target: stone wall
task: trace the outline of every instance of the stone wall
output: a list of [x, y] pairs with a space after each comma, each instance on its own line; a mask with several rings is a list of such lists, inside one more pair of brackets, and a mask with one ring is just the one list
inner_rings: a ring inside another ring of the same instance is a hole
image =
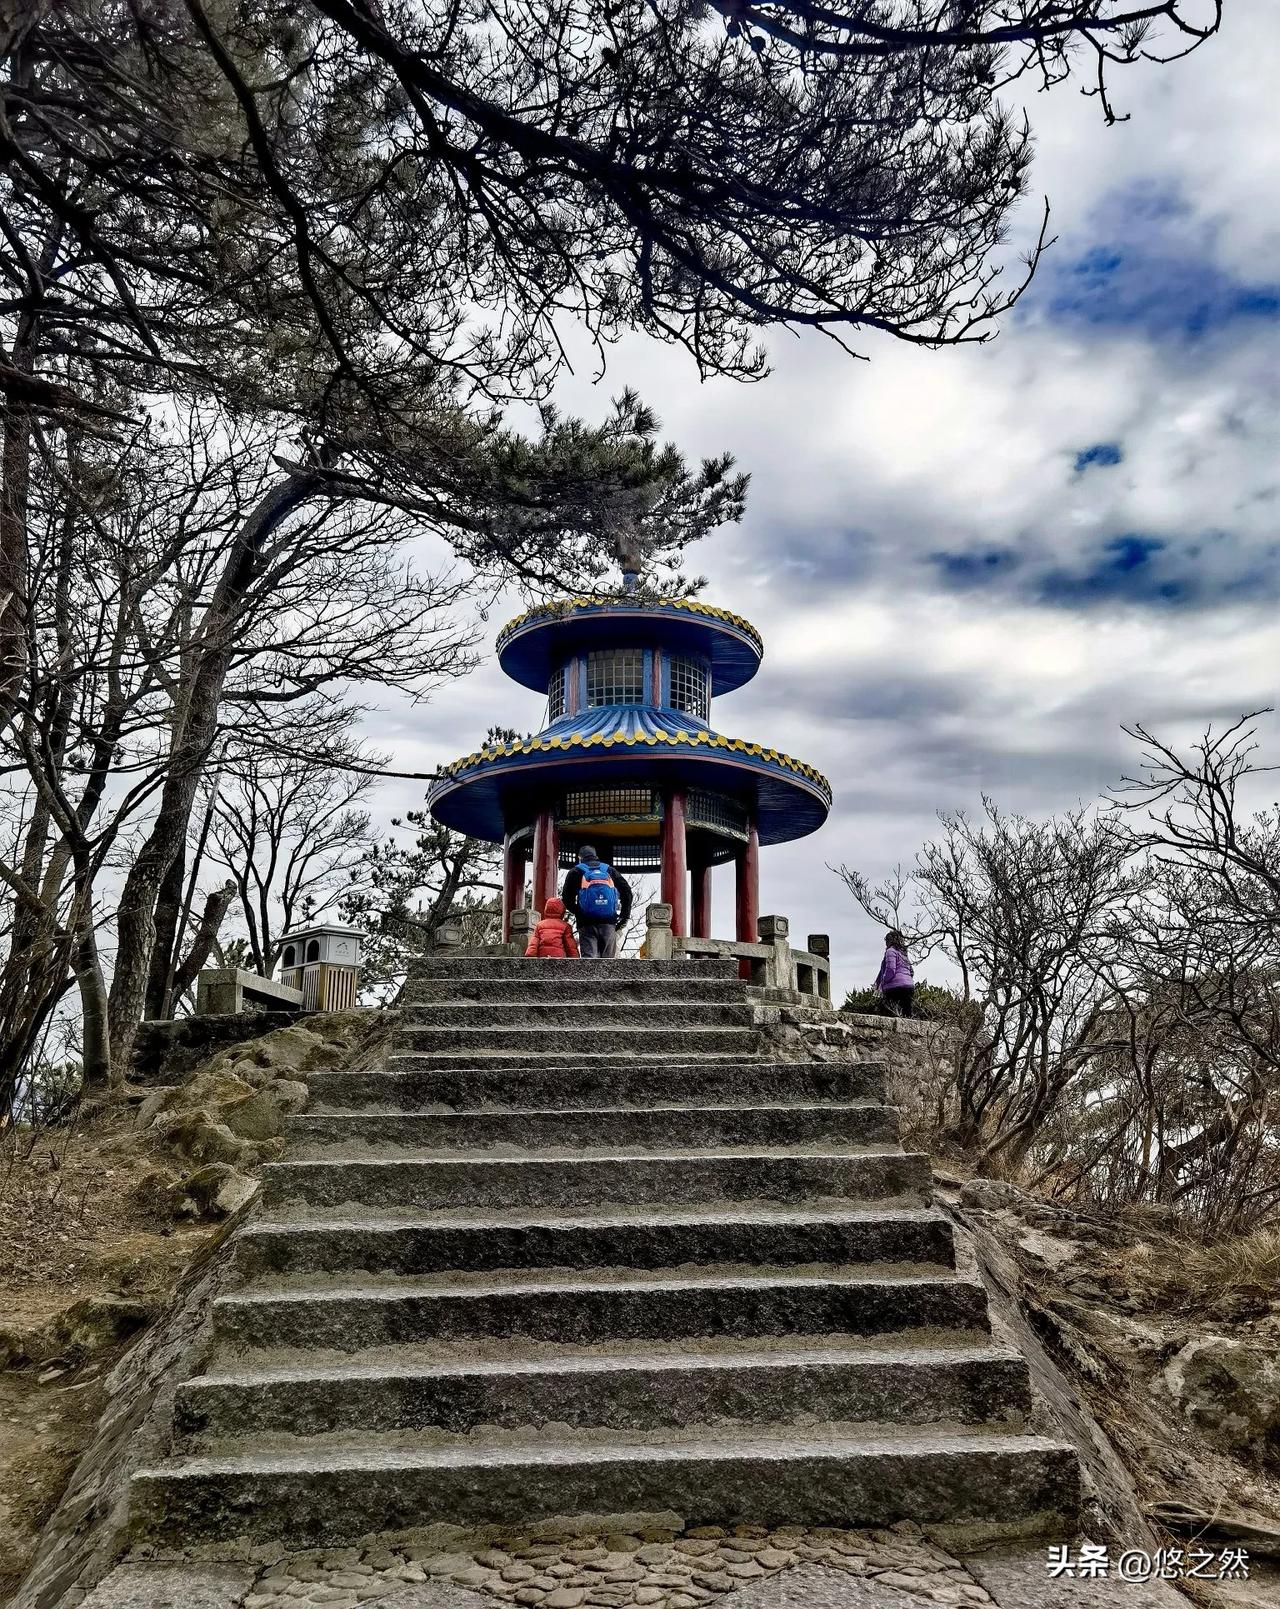
[[822, 1003], [801, 1004], [799, 995], [791, 991], [752, 988], [749, 992], [755, 1004], [756, 1023], [779, 1061], [803, 1060], [836, 1061], [861, 1059], [846, 1020], [842, 1014], [834, 1013]]
[[781, 1059], [881, 1061], [887, 1065], [887, 1101], [902, 1110], [904, 1138], [920, 1141], [942, 1126], [953, 1051], [952, 1030], [937, 1022], [843, 1012], [833, 1013], [774, 1001], [779, 997], [772, 991], [758, 991], [757, 1020]]
[[840, 1019], [847, 1025], [855, 1059], [884, 1061], [887, 1067], [887, 1096], [890, 1103], [902, 1110], [904, 1138], [923, 1139], [945, 1125], [946, 1101], [954, 1055], [954, 1032], [942, 1023], [915, 1019], [841, 1012]]
[[[256, 1169], [280, 1156], [287, 1117], [304, 1109], [308, 1099], [306, 1076], [311, 1070], [350, 1065], [362, 1055], [378, 1056], [397, 1013], [354, 1010], [342, 1013], [314, 1013], [280, 1027], [278, 1013], [245, 1014], [273, 1030], [226, 1046], [199, 1063], [195, 1072], [171, 1084], [158, 1082], [168, 1071], [162, 1067], [137, 1111], [138, 1129], [155, 1132], [175, 1154], [197, 1165], [183, 1177], [156, 1173], [156, 1195], [182, 1216], [222, 1217], [240, 1210], [257, 1194]], [[197, 1024], [219, 1024], [224, 1018], [186, 1019]], [[183, 1049], [191, 1055], [196, 1041]]]
[[136, 1040], [130, 1077], [133, 1083], [170, 1085], [178, 1083], [220, 1050], [268, 1035], [314, 1014], [300, 1009], [285, 1011], [252, 1010], [237, 1014], [196, 1015], [170, 1020], [148, 1020], [141, 1023]]

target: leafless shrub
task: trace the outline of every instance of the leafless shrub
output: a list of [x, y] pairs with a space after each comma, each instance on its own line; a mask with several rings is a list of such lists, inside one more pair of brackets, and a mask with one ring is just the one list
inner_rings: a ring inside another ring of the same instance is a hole
[[973, 1017], [956, 1041], [948, 1088], [935, 1097], [935, 1143], [960, 1145], [987, 1170], [1015, 1175], [1056, 1199], [1103, 1209], [1146, 1203], [1205, 1233], [1237, 1236], [1273, 1225], [1280, 1210], [1280, 805], [1248, 810], [1247, 799], [1271, 768], [1259, 763], [1253, 717], [1204, 734], [1188, 754], [1135, 726], [1143, 751], [1141, 767], [1098, 807], [1042, 822], [1004, 814], [988, 800], [981, 823], [945, 816], [940, 837], [920, 851], [914, 870], [873, 889], [855, 870], [840, 870], [849, 890], [873, 919], [903, 927], [921, 958], [934, 955], [949, 962]]

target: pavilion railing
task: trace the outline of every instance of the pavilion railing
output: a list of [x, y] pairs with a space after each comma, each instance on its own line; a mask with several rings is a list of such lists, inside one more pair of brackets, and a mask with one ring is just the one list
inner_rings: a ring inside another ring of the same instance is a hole
[[792, 949], [789, 939], [789, 919], [775, 914], [758, 918], [758, 942], [678, 936], [671, 932], [671, 905], [664, 903], [651, 904], [646, 911], [647, 934], [645, 952], [648, 959], [738, 958], [743, 974], [753, 986], [777, 994], [802, 997], [816, 1004], [829, 1004], [831, 998], [829, 936], [820, 934], [808, 935], [808, 949]]

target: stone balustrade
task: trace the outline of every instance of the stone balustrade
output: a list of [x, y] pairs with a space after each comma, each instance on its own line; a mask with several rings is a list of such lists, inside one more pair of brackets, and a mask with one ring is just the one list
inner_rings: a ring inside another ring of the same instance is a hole
[[222, 967], [202, 970], [198, 975], [196, 1012], [197, 1016], [239, 1014], [247, 1010], [282, 1011], [303, 1007], [303, 991], [239, 968]]
[[829, 1007], [831, 997], [828, 935], [808, 935], [808, 949], [792, 949], [789, 937], [789, 918], [777, 914], [759, 917], [757, 942], [677, 936], [671, 932], [672, 907], [660, 902], [646, 907], [647, 935], [645, 953], [649, 959], [737, 957], [744, 976], [754, 987], [767, 992], [766, 998], [781, 1003], [821, 1004]]

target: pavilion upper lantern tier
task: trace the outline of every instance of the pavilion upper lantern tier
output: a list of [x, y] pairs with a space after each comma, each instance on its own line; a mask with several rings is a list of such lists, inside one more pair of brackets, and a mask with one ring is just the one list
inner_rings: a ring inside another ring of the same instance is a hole
[[687, 933], [685, 883], [688, 868], [693, 872], [693, 934], [710, 937], [710, 870], [731, 859], [738, 865], [738, 936], [755, 940], [757, 847], [801, 837], [820, 827], [831, 808], [831, 788], [815, 769], [763, 744], [719, 734], [709, 724], [711, 699], [745, 685], [758, 670], [764, 649], [756, 629], [739, 617], [694, 600], [623, 597], [563, 600], [536, 608], [508, 624], [497, 637], [499, 664], [513, 680], [547, 698], [546, 724], [535, 735], [487, 747], [448, 766], [427, 795], [434, 819], [472, 836], [506, 844], [506, 911], [523, 900], [525, 862], [534, 859], [533, 904], [540, 909], [555, 888], [558, 869], [572, 865], [582, 844], [589, 843], [623, 872], [662, 871], [663, 898], [673, 905], [675, 932]]
[[[651, 686], [644, 690], [651, 696], [637, 701], [707, 716], [709, 698], [736, 690], [756, 675], [764, 652], [760, 636], [745, 619], [692, 600], [661, 600], [649, 603], [624, 598], [613, 600], [580, 599], [543, 605], [511, 621], [497, 639], [499, 663], [512, 679], [535, 691], [547, 693], [551, 720], [556, 719], [573, 692], [571, 677], [585, 677], [605, 664], [600, 654], [623, 647], [650, 655]], [[608, 690], [598, 684], [590, 690], [593, 696]]]

